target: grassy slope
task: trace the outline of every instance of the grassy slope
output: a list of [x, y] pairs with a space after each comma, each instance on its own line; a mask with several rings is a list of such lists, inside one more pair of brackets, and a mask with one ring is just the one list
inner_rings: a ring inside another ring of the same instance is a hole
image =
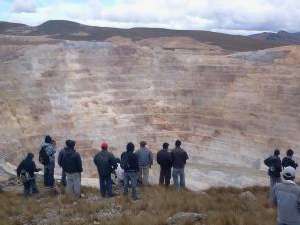
[[[201, 194], [185, 191], [179, 193], [171, 189], [167, 190], [161, 187], [154, 186], [141, 190], [141, 194], [142, 200], [134, 202], [127, 198], [120, 196], [110, 200], [103, 200], [99, 195], [97, 190], [89, 188], [84, 188], [83, 191], [85, 197], [75, 202], [63, 195], [52, 196], [48, 194], [26, 199], [15, 193], [0, 193], [0, 225], [23, 224], [63, 224], [68, 225], [105, 224], [156, 225], [164, 225], [168, 217], [180, 211], [199, 212], [207, 214], [209, 218], [205, 222], [206, 225], [271, 225], [275, 224], [275, 209], [268, 208], [267, 193], [267, 188], [247, 188], [255, 194], [257, 198], [257, 202], [246, 202], [238, 197], [243, 190], [228, 188], [209, 189], [206, 194]], [[113, 216], [108, 215], [112, 213]]]

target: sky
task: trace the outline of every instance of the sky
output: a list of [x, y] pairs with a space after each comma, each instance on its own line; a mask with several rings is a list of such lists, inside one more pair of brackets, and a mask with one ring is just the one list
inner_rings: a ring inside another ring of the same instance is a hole
[[137, 27], [155, 27], [175, 29], [181, 29], [204, 30], [234, 34], [249, 34], [267, 31], [276, 32], [282, 30], [293, 32], [300, 31], [300, 0], [0, 0], [0, 21], [18, 22], [34, 26], [38, 25], [48, 20], [69, 20], [89, 25], [126, 28]]

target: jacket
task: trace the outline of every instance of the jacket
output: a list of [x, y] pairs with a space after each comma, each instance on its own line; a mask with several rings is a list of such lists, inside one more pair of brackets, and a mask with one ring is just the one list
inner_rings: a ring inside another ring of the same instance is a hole
[[33, 178], [34, 177], [34, 173], [39, 171], [39, 169], [37, 169], [35, 162], [30, 157], [26, 157], [19, 165], [17, 168], [17, 176], [19, 177], [21, 173], [22, 170], [25, 170], [30, 176], [31, 177]]
[[269, 167], [268, 171], [268, 175], [271, 177], [281, 177], [282, 168], [281, 161], [280, 157], [278, 156], [273, 155], [268, 158], [264, 160], [265, 165]]
[[125, 151], [127, 152], [123, 152], [121, 156], [121, 166], [125, 173], [128, 172], [138, 172], [139, 170], [138, 158], [136, 154], [134, 152], [130, 151]]
[[147, 148], [146, 147], [139, 149], [136, 153], [136, 154], [138, 158], [138, 165], [141, 167], [147, 167], [147, 166], [151, 167], [153, 163], [153, 157], [152, 152]]
[[76, 149], [65, 148], [65, 153], [62, 158], [61, 164], [63, 169], [66, 173], [80, 173], [83, 171], [82, 166], [82, 162], [81, 157], [79, 153], [74, 150]]
[[183, 169], [185, 166], [186, 162], [189, 158], [187, 153], [182, 148], [178, 147], [173, 150], [172, 150], [171, 154], [172, 160], [173, 168], [178, 169]]
[[53, 164], [54, 166], [55, 162], [55, 155], [56, 151], [55, 148], [52, 144], [48, 143], [43, 143], [41, 147], [41, 148], [46, 147], [45, 149], [47, 154], [49, 157], [49, 164]]
[[293, 167], [295, 170], [298, 166], [298, 164], [294, 161], [292, 157], [286, 156], [288, 157], [284, 157], [282, 161], [282, 167], [285, 168], [289, 166]]
[[101, 151], [95, 155], [94, 159], [94, 163], [96, 166], [100, 177], [106, 177], [111, 175], [111, 173], [117, 169], [117, 161], [113, 154], [107, 151], [107, 150], [103, 150]]
[[279, 224], [298, 225], [300, 224], [300, 187], [292, 181], [284, 180], [283, 183], [279, 183], [274, 186], [272, 193], [272, 198], [273, 204], [277, 206], [277, 219]]
[[171, 151], [170, 153], [167, 149], [164, 149], [160, 150], [157, 154], [157, 163], [163, 168], [171, 168], [172, 166], [172, 160]]

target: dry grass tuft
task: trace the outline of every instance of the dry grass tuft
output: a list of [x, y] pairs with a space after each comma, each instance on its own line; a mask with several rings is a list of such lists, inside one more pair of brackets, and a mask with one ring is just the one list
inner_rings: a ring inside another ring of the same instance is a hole
[[[268, 207], [268, 202], [267, 198], [268, 188], [254, 187], [244, 189], [228, 188], [213, 188], [204, 193], [197, 193], [186, 191], [178, 192], [171, 188], [167, 189], [157, 186], [140, 189], [142, 200], [134, 202], [129, 198], [121, 196], [111, 199], [101, 199], [98, 189], [88, 188], [83, 188], [84, 198], [77, 200], [72, 199], [64, 195], [52, 196], [46, 196], [42, 195], [27, 199], [15, 193], [0, 193], [0, 225], [35, 224], [42, 224], [85, 225], [89, 224], [102, 225], [165, 225], [167, 218], [180, 211], [205, 213], [209, 216], [205, 222], [206, 225], [271, 225], [275, 224], [275, 210]], [[239, 198], [239, 194], [244, 191], [250, 191], [257, 197], [257, 201], [247, 202]]]

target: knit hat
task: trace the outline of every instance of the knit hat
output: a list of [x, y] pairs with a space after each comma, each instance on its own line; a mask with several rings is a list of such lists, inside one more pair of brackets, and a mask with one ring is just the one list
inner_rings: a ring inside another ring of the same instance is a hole
[[295, 178], [295, 175], [296, 171], [293, 167], [289, 166], [290, 167], [286, 167], [283, 171], [283, 178], [288, 179]]
[[108, 148], [108, 144], [105, 142], [104, 141], [101, 145], [101, 149], [107, 150]]

